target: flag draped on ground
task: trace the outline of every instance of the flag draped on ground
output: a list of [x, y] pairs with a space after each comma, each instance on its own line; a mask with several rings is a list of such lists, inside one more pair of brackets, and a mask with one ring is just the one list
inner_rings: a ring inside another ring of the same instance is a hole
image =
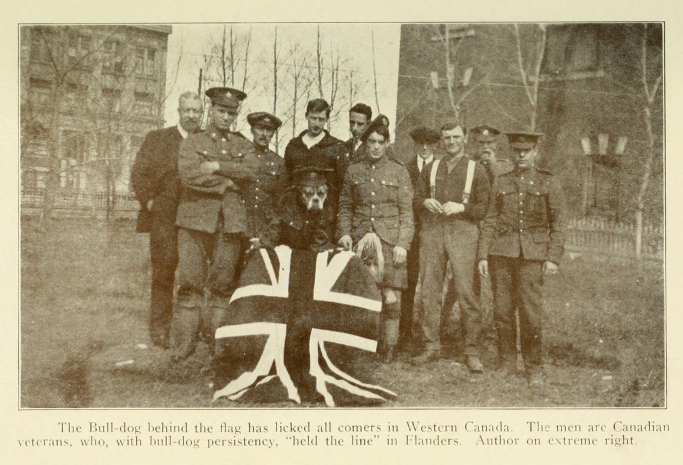
[[[217, 390], [213, 398], [225, 397], [235, 400], [270, 386], [270, 392], [279, 392], [280, 399], [270, 397], [269, 401], [288, 399], [299, 403], [323, 401], [329, 406], [348, 403], [372, 403], [394, 398], [396, 394], [372, 383], [373, 374], [371, 356], [376, 351], [381, 305], [381, 296], [372, 277], [358, 258], [352, 252], [328, 251], [317, 253], [279, 246], [274, 249], [261, 249], [253, 253], [247, 262], [236, 290], [216, 332], [217, 351], [215, 361]], [[271, 389], [279, 381], [278, 390]]]

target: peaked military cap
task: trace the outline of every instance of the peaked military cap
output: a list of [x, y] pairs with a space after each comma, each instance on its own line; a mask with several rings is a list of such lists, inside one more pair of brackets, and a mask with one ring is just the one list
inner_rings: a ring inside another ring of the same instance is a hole
[[507, 136], [509, 143], [512, 148], [517, 149], [527, 150], [535, 147], [538, 142], [538, 139], [543, 135], [542, 133], [524, 132], [506, 132], [505, 135]]
[[482, 142], [486, 142], [495, 141], [497, 136], [502, 132], [494, 127], [486, 124], [482, 124], [470, 130], [470, 133], [474, 135], [476, 141]]
[[212, 105], [225, 106], [231, 108], [237, 108], [242, 100], [246, 98], [247, 94], [239, 90], [226, 87], [215, 87], [209, 89], [205, 92], [206, 96], [211, 100]]
[[360, 139], [365, 142], [372, 132], [373, 132], [379, 127], [383, 126], [387, 128], [389, 127], [389, 119], [384, 115], [380, 114], [374, 119], [366, 129], [362, 135]]
[[262, 127], [268, 129], [276, 130], [282, 125], [282, 121], [274, 115], [266, 112], [255, 112], [257, 113], [252, 113], [247, 116], [247, 120], [251, 127]]
[[309, 166], [302, 166], [295, 169], [292, 174], [295, 182], [295, 184], [312, 187], [316, 187], [327, 183], [327, 176], [333, 173], [333, 169], [311, 165]]
[[437, 144], [440, 140], [440, 134], [434, 130], [429, 128], [423, 127], [418, 127], [411, 130], [410, 135], [414, 142], [418, 144]]

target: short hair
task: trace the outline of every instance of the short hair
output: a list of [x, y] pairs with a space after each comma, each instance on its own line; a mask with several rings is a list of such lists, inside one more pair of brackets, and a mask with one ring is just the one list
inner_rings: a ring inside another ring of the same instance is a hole
[[454, 129], [458, 127], [460, 127], [463, 132], [463, 135], [467, 136], [467, 130], [464, 126], [457, 122], [450, 122], [443, 124], [440, 129], [440, 132], [449, 131]]
[[362, 103], [358, 103], [352, 107], [349, 112], [350, 113], [355, 113], [362, 114], [366, 116], [369, 122], [372, 118], [372, 108], [367, 105]]
[[190, 91], [186, 91], [180, 95], [178, 101], [180, 107], [180, 102], [183, 100], [196, 100], [200, 101], [203, 105], [203, 100], [201, 99], [197, 93]]
[[326, 111], [326, 118], [330, 118], [331, 108], [327, 101], [321, 98], [315, 99], [308, 102], [306, 110], [305, 116], [308, 116], [312, 112], [317, 112]]
[[373, 127], [365, 132], [361, 138], [362, 142], [366, 142], [369, 137], [372, 133], [376, 133], [384, 137], [384, 142], [390, 142], [390, 136], [389, 127], [382, 125], [378, 125]]

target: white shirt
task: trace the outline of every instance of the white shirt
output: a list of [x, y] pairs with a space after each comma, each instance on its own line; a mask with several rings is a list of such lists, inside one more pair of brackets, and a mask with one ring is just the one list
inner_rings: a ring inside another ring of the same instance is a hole
[[177, 127], [177, 128], [183, 139], [188, 139], [186, 138], [190, 135], [189, 134], [178, 122]]
[[302, 141], [307, 147], [309, 149], [321, 141], [325, 136], [325, 132], [321, 130], [321, 133], [317, 136], [315, 138], [311, 138], [308, 134], [308, 132], [305, 133], [302, 138]]
[[418, 155], [417, 157], [418, 165], [418, 169], [420, 173], [426, 164], [428, 164], [433, 161], [434, 157], [432, 154], [428, 159], [424, 159]]

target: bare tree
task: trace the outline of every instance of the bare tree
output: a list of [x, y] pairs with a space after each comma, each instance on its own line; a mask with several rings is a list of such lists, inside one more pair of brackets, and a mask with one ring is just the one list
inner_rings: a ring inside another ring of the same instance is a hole
[[539, 39], [537, 40], [533, 58], [530, 62], [525, 64], [524, 56], [522, 52], [522, 45], [519, 28], [519, 26], [516, 22], [513, 26], [515, 33], [515, 40], [517, 55], [517, 62], [522, 84], [530, 107], [528, 129], [535, 132], [538, 109], [538, 91], [541, 74], [541, 68], [544, 56], [546, 45], [546, 24], [536, 24], [540, 35]]
[[640, 260], [642, 249], [643, 217], [646, 196], [652, 174], [652, 166], [657, 152], [656, 147], [658, 138], [653, 129], [653, 107], [660, 92], [663, 76], [660, 67], [654, 74], [649, 63], [648, 50], [648, 24], [643, 24], [640, 45], [640, 68], [641, 74], [640, 78], [643, 101], [643, 120], [646, 136], [645, 162], [641, 172], [640, 185], [637, 193], [635, 214], [636, 226], [636, 256]]

